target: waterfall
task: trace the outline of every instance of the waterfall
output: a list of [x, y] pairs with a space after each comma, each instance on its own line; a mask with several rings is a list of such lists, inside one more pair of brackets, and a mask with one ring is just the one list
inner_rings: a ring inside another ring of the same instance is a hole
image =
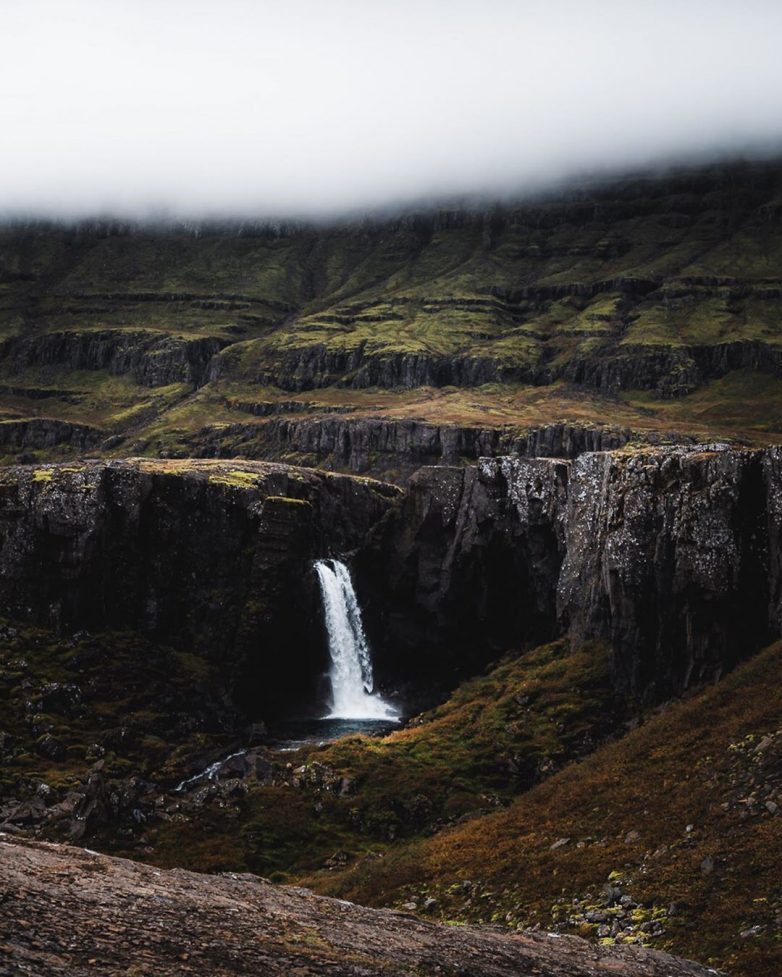
[[363, 627], [360, 609], [347, 566], [336, 560], [322, 560], [315, 563], [321, 590], [331, 664], [329, 674], [332, 691], [331, 712], [327, 718], [356, 719], [378, 719], [393, 720], [398, 718], [394, 709], [375, 692], [371, 655]]

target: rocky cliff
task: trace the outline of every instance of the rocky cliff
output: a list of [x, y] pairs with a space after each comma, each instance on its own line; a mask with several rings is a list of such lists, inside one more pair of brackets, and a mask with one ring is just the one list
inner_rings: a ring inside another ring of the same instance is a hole
[[[386, 472], [486, 453], [483, 442], [505, 441], [509, 426], [527, 430], [567, 425], [686, 435], [709, 440], [730, 437], [756, 444], [782, 440], [782, 321], [780, 161], [771, 160], [744, 166], [728, 164], [568, 187], [543, 198], [469, 208], [432, 210], [316, 225], [242, 223], [140, 226], [115, 222], [62, 225], [31, 223], [0, 226], [0, 409], [23, 420], [42, 415], [106, 430], [97, 452], [113, 452], [112, 436], [131, 437], [135, 452], [182, 457], [236, 452], [288, 461], [290, 454], [354, 471]], [[301, 391], [317, 404], [317, 417], [268, 417], [269, 426], [238, 428], [233, 407], [264, 419], [269, 404], [296, 402]], [[410, 458], [395, 464], [388, 454], [411, 417], [422, 426], [412, 434]], [[70, 454], [64, 443], [45, 447], [47, 461]], [[336, 424], [331, 414], [352, 407], [358, 412]], [[460, 445], [450, 429], [466, 431]], [[591, 450], [618, 446], [606, 441]]]
[[263, 421], [212, 424], [197, 431], [171, 453], [186, 452], [193, 457], [283, 458], [291, 463], [373, 475], [404, 485], [420, 467], [435, 465], [455, 466], [477, 462], [478, 458], [514, 454], [529, 457], [553, 457], [574, 458], [583, 452], [613, 450], [631, 442], [650, 443], [689, 443], [695, 439], [670, 432], [643, 432], [619, 426], [604, 424], [557, 423], [538, 426], [477, 426], [462, 424], [436, 424], [412, 418], [366, 416], [347, 408], [319, 412], [317, 416], [302, 416], [302, 403], [285, 401], [280, 404], [243, 405], [248, 412], [263, 417]]
[[771, 550], [778, 548], [780, 525], [774, 501], [779, 490], [777, 449], [761, 452], [708, 449], [642, 453], [634, 455], [584, 455], [573, 463], [565, 521], [566, 551], [557, 587], [558, 615], [576, 643], [590, 637], [602, 637], [613, 646], [617, 680], [623, 687], [662, 698], [695, 682], [710, 681], [777, 634], [779, 626], [775, 597], [780, 582], [770, 565]]
[[567, 632], [575, 646], [596, 638], [612, 647], [616, 687], [642, 698], [659, 700], [697, 683], [713, 680], [780, 632], [780, 503], [779, 450], [743, 451], [717, 446], [585, 453], [574, 460], [506, 458], [485, 459], [474, 469], [427, 468], [414, 475], [404, 504], [386, 530], [384, 571], [380, 577], [365, 552], [362, 578], [370, 613], [377, 611], [385, 645], [414, 655], [419, 634], [427, 633], [429, 653], [440, 664], [476, 666], [492, 654]]
[[383, 538], [374, 545], [382, 551], [379, 559], [371, 547], [357, 556], [358, 577], [370, 619], [377, 615], [376, 632], [384, 636], [377, 653], [381, 670], [387, 657], [406, 664], [403, 668], [430, 671], [432, 676], [458, 676], [477, 670], [489, 659], [523, 643], [544, 641], [556, 633], [555, 586], [562, 555], [561, 513], [566, 501], [568, 465], [551, 459], [529, 460], [514, 459], [511, 463], [529, 473], [529, 507], [520, 517], [501, 471], [505, 461], [497, 461], [497, 474], [490, 473], [489, 462], [465, 468], [424, 467], [412, 478], [401, 509], [387, 525]]
[[78, 452], [90, 450], [101, 440], [103, 433], [100, 429], [86, 424], [80, 424], [53, 418], [38, 417], [29, 419], [0, 421], [0, 450], [10, 452], [14, 450], [21, 451], [67, 445], [69, 449]]
[[[314, 682], [326, 666], [318, 597], [311, 564], [319, 555], [349, 554], [383, 685], [442, 690], [501, 654], [567, 634], [575, 646], [597, 639], [611, 647], [616, 688], [655, 701], [716, 677], [780, 632], [782, 489], [780, 449], [740, 450], [716, 445], [585, 453], [573, 460], [503, 456], [464, 467], [425, 467], [414, 475], [406, 492], [372, 481], [277, 465], [247, 462], [118, 462], [5, 469], [0, 483], [0, 599], [9, 615], [68, 630], [138, 629], [220, 660], [244, 704], [253, 689], [256, 713], [278, 693], [288, 703], [298, 680], [302, 699], [315, 700]], [[277, 653], [294, 646], [298, 657]]]
[[181, 647], [192, 647], [223, 666], [224, 678], [252, 714], [296, 694], [313, 698], [313, 687], [306, 684], [322, 672], [325, 659], [312, 562], [317, 557], [358, 547], [394, 504], [398, 490], [380, 483], [262, 463], [193, 463], [127, 461], [3, 469], [0, 483], [0, 598], [6, 614], [66, 630], [136, 630], [156, 635]]
[[86, 330], [53, 332], [40, 335], [11, 337], [0, 344], [0, 361], [7, 360], [13, 370], [58, 366], [74, 371], [85, 370], [104, 370], [111, 374], [129, 374], [142, 386], [152, 387], [183, 383], [199, 386], [205, 381], [211, 359], [226, 345], [226, 341], [215, 337], [186, 338], [153, 331], [123, 330]]
[[[385, 865], [390, 866], [395, 905], [448, 918], [452, 906], [473, 920], [577, 927], [602, 940], [645, 940], [692, 933], [705, 905], [720, 904], [701, 941], [672, 944], [711, 961], [728, 959], [730, 937], [720, 933], [719, 954], [706, 949], [726, 926], [749, 961], [760, 931], [768, 954], [778, 900], [755, 911], [755, 859], [776, 865], [769, 842], [780, 795], [774, 764], [775, 699], [762, 696], [780, 654], [777, 643], [709, 690], [700, 689], [624, 738], [622, 733], [643, 708], [717, 678], [781, 631], [782, 450], [738, 450], [717, 444], [585, 453], [574, 459], [496, 457], [471, 466], [422, 468], [405, 491], [368, 480], [263, 463], [125, 461], [5, 468], [0, 479], [0, 596], [13, 622], [2, 627], [1, 692], [8, 708], [0, 732], [0, 818], [6, 831], [80, 840], [168, 865], [299, 874], [388, 904]], [[315, 704], [326, 659], [312, 559], [330, 552], [350, 560], [381, 685], [414, 709], [471, 675], [449, 700], [385, 740], [348, 738], [292, 761], [263, 744], [265, 729], [248, 721]], [[86, 889], [54, 884], [48, 860], [16, 853], [0, 870], [18, 955], [43, 968], [39, 938], [56, 940], [95, 913]], [[102, 917], [113, 944], [55, 944], [65, 972], [124, 963], [126, 933], [157, 949], [142, 913], [126, 931], [125, 864], [106, 860], [94, 876], [111, 880], [94, 898], [125, 913]], [[270, 887], [251, 896], [234, 889], [223, 894], [249, 920], [252, 965], [277, 966], [277, 936], [252, 916], [270, 918], [279, 893]], [[197, 877], [133, 868], [163, 901], [167, 936], [179, 930], [179, 882], [207, 897]], [[148, 958], [160, 974], [189, 953], [199, 968], [229, 966], [211, 945], [243, 947], [244, 929]], [[301, 964], [314, 973], [330, 958], [332, 904], [317, 904], [317, 949]], [[472, 867], [475, 840], [460, 844], [472, 830], [501, 869], [497, 886]], [[505, 804], [528, 789], [541, 830], [524, 813], [506, 835]], [[622, 971], [619, 950], [591, 949], [585, 974]], [[663, 782], [679, 785], [669, 813], [650, 811], [648, 798]], [[401, 949], [392, 915], [379, 922], [394, 951], [380, 960], [393, 974]], [[529, 862], [534, 897], [516, 898], [519, 850]], [[423, 867], [422, 886], [406, 888], [431, 837], [441, 848]], [[435, 937], [438, 967], [468, 949]], [[722, 708], [709, 740], [692, 733]], [[530, 965], [556, 974], [561, 960], [535, 958]], [[564, 779], [540, 805], [533, 794], [560, 776]], [[596, 768], [586, 758], [618, 735]], [[70, 852], [56, 848], [58, 871], [68, 871]], [[700, 773], [696, 792], [687, 777], [695, 756]], [[467, 956], [477, 975], [489, 972], [480, 957]], [[307, 907], [286, 902], [283, 911], [293, 919]], [[723, 854], [724, 831], [731, 831], [731, 855]], [[571, 807], [551, 828], [564, 797]], [[374, 944], [373, 930], [349, 936]], [[279, 967], [292, 966], [286, 942]], [[528, 964], [511, 957], [513, 974]], [[90, 872], [78, 861], [74, 877]]]
[[[546, 346], [534, 362], [510, 363], [500, 357], [469, 355], [444, 357], [428, 351], [373, 353], [362, 343], [351, 351], [333, 351], [321, 343], [291, 352], [263, 367], [253, 377], [254, 382], [297, 393], [338, 384], [359, 390], [374, 387], [411, 390], [420, 387], [478, 387], [488, 384], [525, 384], [544, 386], [563, 379], [610, 394], [625, 390], [648, 390], [663, 398], [680, 397], [733, 370], [748, 369], [782, 376], [782, 348], [763, 340], [743, 340], [687, 345], [619, 343], [619, 334], [595, 341], [577, 357], [555, 362]], [[231, 377], [231, 359], [217, 359], [211, 367], [210, 380]]]

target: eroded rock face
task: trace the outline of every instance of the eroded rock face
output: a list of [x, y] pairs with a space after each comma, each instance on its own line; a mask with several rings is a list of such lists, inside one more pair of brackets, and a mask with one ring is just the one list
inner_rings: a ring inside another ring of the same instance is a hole
[[[285, 353], [271, 368], [267, 367], [259, 372], [255, 379], [263, 385], [271, 384], [290, 391], [304, 391], [343, 382], [355, 389], [374, 387], [411, 389], [422, 386], [442, 387], [449, 386], [473, 387], [492, 382], [545, 382], [550, 377], [534, 367], [507, 367], [496, 358], [471, 356], [439, 356], [428, 353], [405, 353], [387, 352], [371, 355], [362, 343], [349, 351], [334, 351], [321, 344], [314, 345]], [[221, 361], [217, 360], [211, 375], [214, 379], [222, 374]]]
[[489, 928], [438, 926], [395, 911], [370, 909], [315, 895], [307, 890], [275, 886], [252, 875], [201, 875], [180, 870], [162, 872], [148, 866], [71, 847], [6, 838], [0, 839], [0, 882], [4, 896], [0, 908], [4, 947], [11, 950], [14, 968], [45, 977], [147, 972], [163, 977], [193, 972], [225, 977], [254, 974], [282, 977], [327, 974], [355, 977], [440, 973], [477, 977], [522, 977], [542, 973], [554, 977], [703, 977], [716, 972], [662, 952], [633, 947], [596, 947], [574, 937], [553, 937], [546, 933], [503, 933]]
[[552, 459], [486, 458], [478, 467], [423, 467], [411, 480], [403, 505], [389, 522], [379, 547], [380, 557], [370, 547], [357, 557], [359, 587], [380, 643], [376, 644], [381, 672], [388, 659], [404, 662], [407, 670], [459, 675], [482, 666], [487, 660], [523, 643], [545, 641], [556, 633], [555, 596], [556, 582], [562, 557], [562, 527], [567, 481], [568, 464]]
[[62, 365], [74, 370], [106, 370], [114, 374], [131, 374], [138, 383], [151, 387], [181, 382], [199, 386], [206, 381], [210, 361], [228, 342], [213, 336], [191, 339], [138, 330], [87, 330], [78, 332], [56, 332], [37, 336], [11, 337], [0, 344], [0, 359], [9, 359], [16, 368]]
[[[356, 548], [394, 504], [398, 490], [380, 483], [256, 462], [168, 462], [125, 461], [80, 463], [73, 466], [26, 466], [4, 469], [0, 481], [0, 601], [9, 615], [69, 630], [141, 630], [177, 646], [195, 649], [222, 663], [240, 700], [273, 688], [299, 683], [306, 696], [306, 677], [320, 672], [323, 652], [316, 583], [311, 568], [314, 558]], [[250, 711], [260, 711], [260, 700]]]
[[205, 455], [241, 454], [247, 456], [271, 456], [281, 451], [292, 452], [313, 464], [364, 473], [383, 474], [396, 471], [399, 480], [403, 480], [423, 465], [442, 463], [452, 465], [464, 461], [474, 461], [484, 455], [493, 455], [513, 451], [520, 440], [513, 432], [499, 429], [433, 424], [411, 419], [352, 417], [341, 414], [331, 414], [314, 418], [274, 417], [262, 424], [240, 423], [204, 429], [196, 436], [195, 452]]
[[433, 660], [466, 662], [475, 667], [490, 656], [568, 632], [575, 644], [597, 639], [612, 647], [616, 687], [644, 699], [659, 700], [699, 682], [710, 681], [775, 637], [780, 629], [782, 492], [779, 449], [755, 451], [708, 446], [581, 454], [576, 460], [505, 458], [485, 459], [473, 469], [426, 468], [413, 477], [409, 493], [384, 544], [389, 554], [384, 577], [373, 584], [371, 570], [361, 573], [366, 586], [378, 588], [368, 599], [373, 611], [382, 588], [389, 608], [376, 626], [394, 648], [412, 646], [425, 633]]
[[339, 555], [351, 561], [381, 684], [413, 697], [422, 686], [441, 692], [497, 657], [567, 634], [575, 644], [601, 640], [612, 648], [616, 688], [653, 702], [711, 680], [779, 634], [782, 612], [782, 449], [742, 450], [715, 445], [587, 453], [574, 460], [509, 456], [483, 459], [478, 465], [423, 467], [411, 479], [406, 494], [384, 483], [259, 462], [118, 462], [6, 469], [0, 482], [0, 600], [9, 615], [71, 630], [139, 629], [169, 642], [198, 649], [224, 665], [239, 699], [251, 690], [300, 687], [303, 702], [317, 699], [313, 685], [325, 667], [320, 602], [311, 562], [325, 555]]
[[678, 397], [691, 392], [709, 380], [725, 376], [730, 370], [749, 369], [779, 376], [782, 369], [782, 353], [777, 347], [758, 340], [737, 340], [709, 345], [675, 347], [662, 345], [622, 346], [618, 353], [615, 341], [590, 356], [569, 362], [562, 372], [563, 378], [610, 393], [631, 389], [648, 389], [663, 397]]
[[104, 437], [104, 432], [99, 428], [84, 424], [43, 417], [4, 421], [0, 423], [0, 448], [9, 451], [15, 449], [34, 449], [47, 448], [57, 445], [67, 445], [75, 450], [90, 450]]
[[572, 464], [566, 521], [566, 554], [557, 588], [558, 613], [563, 628], [568, 628], [575, 643], [594, 637], [605, 639], [612, 645], [618, 686], [657, 699], [694, 683], [711, 680], [773, 636], [773, 619], [768, 612], [774, 583], [769, 574], [769, 539], [779, 534], [771, 525], [770, 490], [779, 491], [775, 472], [767, 477], [777, 453], [708, 449], [584, 455]]
[[[531, 457], [574, 457], [583, 452], [615, 449], [633, 440], [647, 440], [651, 435], [641, 436], [629, 429], [560, 423], [520, 430], [510, 427], [484, 427], [430, 423], [413, 419], [380, 418], [332, 413], [315, 417], [272, 417], [263, 423], [241, 423], [204, 427], [186, 446], [190, 454], [201, 457], [277, 457], [282, 452], [306, 464], [365, 473], [403, 483], [419, 468], [426, 465], [456, 465], [476, 462], [479, 458], [515, 454]], [[281, 414], [289, 413], [291, 402], [283, 402]]]

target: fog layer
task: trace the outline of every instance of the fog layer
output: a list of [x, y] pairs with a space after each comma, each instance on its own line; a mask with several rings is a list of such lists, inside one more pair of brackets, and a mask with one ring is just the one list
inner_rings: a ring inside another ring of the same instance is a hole
[[435, 0], [224, 0], [207, 3], [200, 0], [8, 0], [3, 5], [0, 69], [0, 211], [74, 217], [103, 211], [131, 215], [312, 215], [393, 204], [434, 195], [521, 192], [570, 175], [729, 152], [749, 153], [776, 144], [782, 135], [782, 4], [775, 0], [549, 0], [536, 2]]

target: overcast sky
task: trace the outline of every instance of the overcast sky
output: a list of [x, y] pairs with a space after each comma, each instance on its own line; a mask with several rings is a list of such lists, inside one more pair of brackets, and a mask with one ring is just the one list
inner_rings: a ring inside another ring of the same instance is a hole
[[367, 0], [2, 0], [0, 23], [0, 210], [72, 216], [108, 212], [145, 216], [160, 211], [176, 215], [306, 215], [393, 204], [431, 195], [523, 191], [562, 176], [728, 151], [747, 152], [782, 138], [782, 1], [766, 0]]

